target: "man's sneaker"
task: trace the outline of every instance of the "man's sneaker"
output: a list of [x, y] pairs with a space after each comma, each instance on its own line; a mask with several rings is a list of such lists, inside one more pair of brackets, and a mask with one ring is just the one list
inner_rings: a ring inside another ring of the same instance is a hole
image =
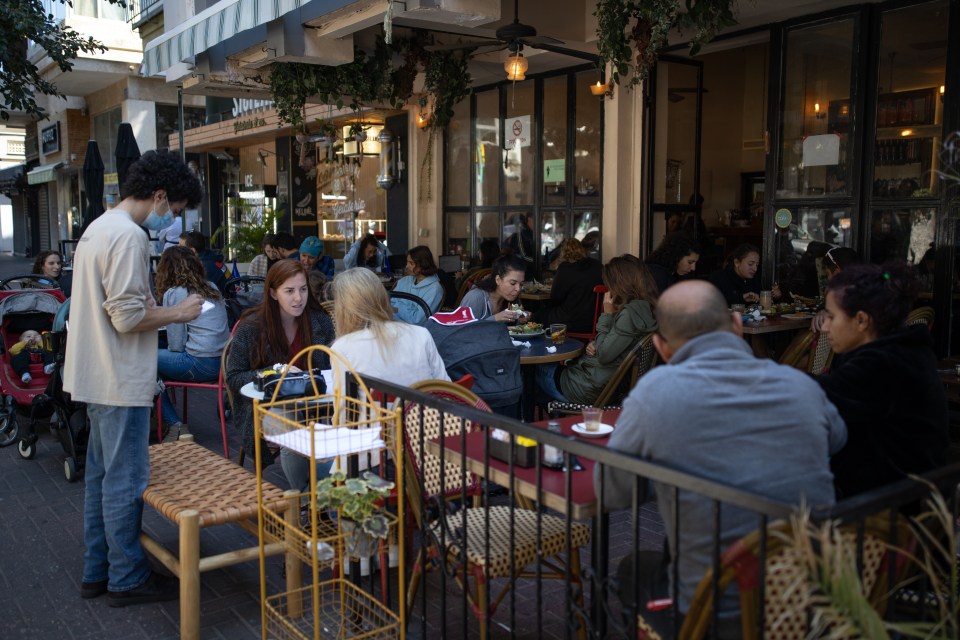
[[141, 585], [131, 590], [120, 592], [108, 591], [108, 603], [110, 607], [123, 607], [133, 605], [167, 601], [177, 599], [179, 592], [179, 585], [176, 578], [165, 576], [152, 571], [147, 580]]
[[81, 598], [86, 599], [92, 599], [100, 596], [107, 592], [108, 580], [100, 580], [102, 581], [88, 582], [83, 581], [81, 584]]

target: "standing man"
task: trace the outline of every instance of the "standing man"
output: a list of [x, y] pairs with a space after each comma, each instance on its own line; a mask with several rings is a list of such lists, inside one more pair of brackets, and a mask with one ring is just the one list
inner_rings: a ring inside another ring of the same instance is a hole
[[177, 598], [177, 581], [152, 572], [139, 539], [143, 504], [142, 495], [149, 481], [148, 435], [150, 410], [156, 390], [157, 328], [166, 324], [190, 322], [201, 313], [202, 297], [193, 293], [173, 308], [158, 307], [152, 296], [149, 278], [149, 239], [140, 226], [156, 231], [170, 225], [173, 212], [197, 205], [203, 196], [199, 181], [174, 153], [149, 151], [130, 167], [127, 179], [121, 187], [121, 203], [92, 222], [81, 237], [75, 255], [71, 319], [77, 339], [68, 341], [64, 374], [64, 388], [77, 401], [87, 402], [91, 427], [86, 457], [84, 519], [84, 559], [81, 598], [94, 598], [108, 592], [109, 606], [118, 607]]
[[[805, 373], [767, 359], [756, 359], [742, 336], [741, 316], [730, 312], [720, 291], [706, 281], [679, 282], [661, 295], [655, 313], [660, 328], [653, 344], [666, 365], [654, 369], [640, 379], [625, 402], [608, 447], [786, 504], [832, 505], [835, 500], [829, 457], [846, 443], [846, 425], [817, 383]], [[701, 578], [713, 562], [713, 499], [688, 491], [680, 492], [678, 502], [670, 486], [656, 486], [656, 496], [669, 544], [669, 558], [658, 552], [637, 551], [620, 562], [620, 598], [631, 611], [636, 601], [645, 620], [666, 637], [673, 637], [673, 611], [647, 609], [646, 603], [670, 597], [670, 565], [677, 562], [680, 615], [685, 615]], [[757, 515], [724, 503], [720, 532], [722, 551], [758, 526]], [[608, 467], [605, 474], [606, 507], [630, 506], [636, 476]], [[739, 628], [739, 602], [729, 591], [720, 598], [718, 637], [736, 634]], [[638, 561], [641, 574], [632, 575]]]

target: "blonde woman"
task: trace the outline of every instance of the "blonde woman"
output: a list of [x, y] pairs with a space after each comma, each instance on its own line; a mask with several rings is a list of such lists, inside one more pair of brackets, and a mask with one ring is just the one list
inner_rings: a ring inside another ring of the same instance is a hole
[[337, 329], [337, 338], [330, 347], [343, 357], [357, 373], [374, 377], [396, 384], [407, 386], [426, 379], [450, 380], [430, 333], [425, 328], [393, 320], [393, 311], [387, 293], [378, 277], [368, 269], [360, 267], [348, 270], [338, 275], [334, 281], [335, 300], [334, 323]]

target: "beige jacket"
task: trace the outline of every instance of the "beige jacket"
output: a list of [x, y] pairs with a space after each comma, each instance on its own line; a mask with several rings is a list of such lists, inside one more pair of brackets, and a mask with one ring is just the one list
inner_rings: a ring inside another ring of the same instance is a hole
[[103, 214], [88, 227], [79, 242], [75, 254], [69, 330], [64, 368], [64, 389], [72, 394], [72, 400], [111, 406], [151, 406], [156, 388], [158, 343], [156, 331], [133, 331], [145, 315], [147, 309], [156, 305], [150, 290], [148, 237], [124, 210], [112, 209]]

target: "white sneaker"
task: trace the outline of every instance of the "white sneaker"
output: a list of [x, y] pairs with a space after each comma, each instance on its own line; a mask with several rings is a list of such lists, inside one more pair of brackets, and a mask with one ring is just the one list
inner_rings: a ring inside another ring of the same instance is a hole
[[55, 363], [49, 363], [44, 366], [44, 373], [47, 375], [52, 375], [55, 369], [56, 365]]
[[21, 381], [26, 384], [28, 384], [32, 381], [32, 377], [30, 373], [29, 372], [25, 372], [21, 377]]

